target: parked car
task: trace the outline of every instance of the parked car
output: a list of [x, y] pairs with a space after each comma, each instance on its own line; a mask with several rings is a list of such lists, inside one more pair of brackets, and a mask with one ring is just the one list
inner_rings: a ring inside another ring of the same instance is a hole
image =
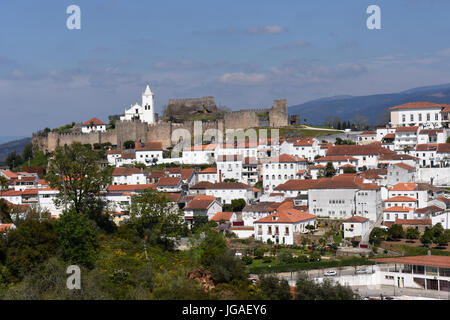
[[336, 276], [337, 274], [338, 273], [334, 270], [328, 270], [330, 271], [326, 271], [324, 274], [324, 276]]
[[371, 270], [370, 270], [366, 268], [361, 268], [363, 269], [358, 269], [356, 272], [356, 274], [370, 274], [372, 273]]

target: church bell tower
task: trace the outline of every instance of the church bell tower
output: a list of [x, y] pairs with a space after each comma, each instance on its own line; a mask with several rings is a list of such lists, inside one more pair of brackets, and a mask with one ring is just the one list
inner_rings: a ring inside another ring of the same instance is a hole
[[149, 85], [147, 84], [146, 88], [143, 94], [142, 95], [142, 103], [143, 117], [142, 121], [145, 122], [150, 123], [154, 123], [155, 121], [154, 100], [154, 94], [151, 90]]

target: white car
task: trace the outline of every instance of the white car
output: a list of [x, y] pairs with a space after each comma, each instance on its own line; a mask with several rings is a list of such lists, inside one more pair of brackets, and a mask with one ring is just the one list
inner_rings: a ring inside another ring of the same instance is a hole
[[365, 268], [363, 268], [358, 270], [357, 269], [356, 274], [370, 274], [371, 272], [371, 271]]
[[337, 274], [338, 273], [334, 270], [328, 270], [330, 271], [326, 271], [324, 274], [324, 276], [336, 276]]

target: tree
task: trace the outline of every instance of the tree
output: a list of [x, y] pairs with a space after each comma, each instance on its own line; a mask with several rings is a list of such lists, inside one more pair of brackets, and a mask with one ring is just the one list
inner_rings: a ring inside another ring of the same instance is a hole
[[335, 176], [336, 172], [336, 170], [333, 165], [331, 161], [329, 161], [326, 166], [325, 171], [325, 177], [331, 177]]
[[369, 236], [369, 243], [377, 247], [381, 244], [382, 241], [386, 240], [387, 236], [387, 232], [384, 229], [375, 227], [371, 232]]
[[235, 199], [231, 201], [231, 204], [233, 208], [233, 212], [241, 212], [244, 208], [246, 205], [246, 204], [245, 200], [241, 198], [242, 199]]
[[433, 241], [433, 232], [430, 228], [426, 227], [424, 232], [420, 239], [421, 243], [426, 247], [430, 247], [429, 246]]
[[16, 167], [20, 165], [24, 162], [21, 156], [16, 153], [16, 151], [12, 151], [14, 152], [9, 153], [5, 161], [10, 169], [14, 169]]
[[402, 226], [397, 224], [394, 224], [389, 228], [388, 233], [388, 237], [391, 239], [400, 239], [404, 237], [404, 231]]
[[446, 140], [446, 143], [450, 143], [450, 138], [449, 136]]
[[131, 140], [127, 140], [129, 141], [125, 141], [123, 146], [124, 146], [125, 149], [134, 149], [135, 147], [135, 142]]
[[0, 192], [7, 190], [9, 187], [8, 181], [4, 176], [0, 176]]
[[96, 233], [92, 225], [92, 224], [86, 216], [79, 213], [73, 208], [64, 212], [55, 223], [55, 227], [58, 239], [59, 248], [61, 249], [63, 258], [67, 261], [77, 264], [81, 264], [88, 267], [92, 267], [95, 259], [95, 251], [97, 244]]
[[185, 226], [184, 222], [179, 213], [178, 205], [173, 206], [169, 198], [152, 189], [147, 189], [132, 197], [132, 203], [130, 207], [130, 222], [133, 228], [139, 237], [143, 239], [147, 238], [150, 243], [156, 245], [160, 245], [166, 250], [172, 250], [175, 244], [175, 240], [183, 233]]
[[449, 233], [442, 233], [436, 238], [435, 238], [434, 242], [440, 246], [447, 246], [449, 241], [450, 241], [450, 237]]
[[23, 160], [25, 161], [29, 160], [33, 158], [33, 145], [30, 143], [26, 145], [23, 150], [22, 155]]
[[420, 235], [420, 231], [413, 227], [408, 227], [406, 231], [406, 238], [411, 239], [419, 239]]
[[109, 123], [109, 125], [111, 129], [115, 129], [116, 124], [116, 120], [110, 120]]
[[355, 293], [354, 293], [350, 287], [340, 285], [339, 283], [334, 283], [329, 279], [325, 279], [323, 283], [317, 283], [314, 281], [309, 279], [306, 274], [301, 274], [298, 278], [296, 284], [296, 292], [297, 290], [296, 299], [299, 300], [358, 300], [359, 296]]
[[68, 204], [72, 205], [78, 213], [87, 213], [101, 203], [94, 199], [104, 187], [110, 183], [112, 179], [112, 167], [100, 168], [98, 163], [100, 156], [98, 153], [75, 141], [71, 146], [57, 147], [49, 164], [47, 178], [52, 188], [56, 188], [60, 191], [58, 195], [58, 204], [66, 206]]
[[346, 174], [352, 173], [356, 173], [356, 169], [352, 167], [348, 167], [344, 168], [343, 172]]
[[8, 205], [4, 199], [0, 199], [0, 223], [12, 223], [11, 212], [11, 211]]
[[438, 223], [432, 227], [431, 230], [433, 234], [433, 238], [438, 238], [444, 231], [444, 229], [441, 223]]
[[290, 288], [287, 280], [283, 279], [279, 279], [276, 275], [262, 275], [259, 279], [258, 283], [258, 287], [262, 290], [262, 293], [266, 299], [271, 300], [291, 300]]
[[315, 226], [310, 224], [305, 227], [305, 228], [310, 231], [308, 232], [310, 233], [314, 232], [312, 231], [315, 230]]

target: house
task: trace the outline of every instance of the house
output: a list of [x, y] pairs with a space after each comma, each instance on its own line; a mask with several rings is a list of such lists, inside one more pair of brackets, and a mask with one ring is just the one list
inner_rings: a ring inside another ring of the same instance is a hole
[[389, 187], [402, 182], [405, 183], [410, 183], [416, 181], [416, 168], [407, 164], [401, 162], [397, 163], [388, 165], [387, 170], [387, 184]]
[[391, 164], [402, 163], [406, 164], [413, 167], [417, 167], [419, 164], [419, 158], [406, 154], [400, 154], [394, 153], [392, 154], [385, 154], [380, 156], [378, 162], [381, 167], [386, 167]]
[[413, 228], [419, 230], [420, 233], [423, 233], [428, 226], [429, 229], [432, 225], [432, 223], [431, 219], [396, 219], [394, 223], [393, 224], [401, 225], [405, 232], [408, 228]]
[[147, 180], [146, 175], [142, 169], [130, 167], [121, 167], [119, 168], [114, 168], [112, 174], [112, 179], [113, 177], [112, 184], [115, 185], [126, 184], [133, 185], [142, 184], [146, 184]]
[[385, 208], [396, 207], [403, 207], [416, 208], [417, 204], [416, 202], [417, 202], [416, 198], [405, 196], [394, 196], [396, 197], [389, 198], [385, 200], [384, 199], [385, 207]]
[[135, 142], [135, 151], [136, 163], [142, 163], [148, 166], [158, 163], [163, 157], [163, 150], [161, 142], [149, 142], [143, 143], [139, 142]]
[[443, 125], [443, 117], [442, 111], [449, 107], [449, 105], [432, 103], [430, 102], [411, 102], [390, 108], [390, 126], [393, 127], [421, 126], [425, 128], [432, 128], [430, 129], [441, 128]]
[[170, 192], [176, 192], [181, 191], [182, 183], [182, 179], [177, 177], [164, 177], [160, 178], [156, 186], [157, 191]]
[[206, 181], [209, 182], [213, 183], [218, 182], [217, 177], [217, 168], [215, 167], [210, 167], [202, 170], [197, 174], [198, 178], [198, 182]]
[[106, 130], [106, 124], [102, 121], [97, 118], [93, 118], [83, 123], [81, 129], [82, 133], [101, 132], [105, 132]]
[[447, 166], [450, 162], [450, 143], [443, 143], [439, 144], [420, 144], [416, 146], [415, 154], [418, 159], [419, 157], [420, 165], [423, 167], [443, 167]]
[[355, 174], [344, 174], [330, 178], [322, 178], [315, 184], [308, 189], [308, 200], [309, 212], [321, 216], [340, 219], [345, 219], [354, 215], [358, 215], [371, 220], [375, 222], [381, 213], [382, 206], [381, 201], [381, 194], [380, 187], [375, 184], [367, 184], [363, 183], [363, 178]]
[[184, 212], [184, 217], [188, 224], [192, 225], [194, 218], [201, 216], [205, 217], [209, 220], [217, 213], [222, 211], [222, 205], [215, 197], [211, 196], [200, 195], [196, 195], [192, 200], [187, 203], [183, 210]]
[[377, 131], [365, 131], [358, 135], [357, 136], [357, 144], [360, 145], [369, 144], [377, 141]]
[[424, 129], [419, 131], [418, 135], [417, 144], [435, 144], [446, 143], [447, 137], [447, 131], [443, 129]]
[[245, 157], [242, 162], [242, 182], [246, 184], [253, 185], [257, 183], [259, 178], [258, 164], [258, 160], [254, 157]]
[[356, 169], [358, 165], [358, 159], [350, 156], [326, 156], [324, 157], [320, 157], [313, 161], [317, 164], [326, 167], [326, 166], [330, 161], [333, 165], [333, 166], [336, 170], [344, 166], [348, 165], [352, 168]]
[[262, 161], [262, 167], [261, 171], [263, 182], [264, 192], [271, 193], [275, 187], [289, 180], [295, 179], [299, 170], [306, 169], [306, 161], [302, 158], [286, 154], [282, 154], [279, 156], [270, 158]]
[[344, 238], [350, 238], [359, 237], [364, 238], [370, 228], [370, 220], [366, 218], [358, 216], [353, 216], [344, 220], [343, 219], [343, 224]]
[[396, 206], [392, 207], [384, 208], [383, 213], [383, 223], [390, 222], [392, 223], [399, 219], [407, 220], [414, 219], [414, 208], [410, 207], [405, 207]]
[[218, 144], [210, 144], [206, 145], [202, 145], [189, 147], [184, 149], [182, 155], [182, 164], [214, 164], [216, 157], [216, 149], [218, 148]]
[[246, 205], [242, 211], [242, 220], [244, 225], [247, 226], [253, 226], [255, 221], [271, 214], [275, 211], [277, 207], [274, 202], [258, 202], [258, 203], [251, 205]]
[[422, 208], [428, 206], [428, 202], [438, 197], [443, 195], [443, 189], [436, 187], [426, 183], [416, 183], [400, 183], [396, 184], [388, 189], [388, 197], [390, 198], [398, 196], [403, 196], [408, 197], [415, 198], [417, 203], [416, 208]]
[[320, 181], [318, 180], [311, 180], [293, 179], [295, 180], [290, 180], [282, 184], [281, 184], [274, 188], [274, 191], [282, 193], [284, 198], [295, 198], [299, 204], [299, 205], [303, 205], [308, 206], [308, 190]]
[[43, 189], [38, 189], [38, 198], [39, 208], [40, 210], [49, 212], [52, 216], [58, 216], [62, 214], [63, 208], [61, 205], [58, 206], [56, 201], [58, 197], [59, 193], [59, 189], [49, 188], [41, 188]]
[[236, 222], [237, 217], [235, 212], [216, 212], [218, 213], [214, 214], [210, 220], [220, 223], [222, 221], [226, 222], [230, 224], [232, 224], [235, 220]]
[[239, 155], [219, 155], [217, 159], [217, 181], [221, 182], [230, 179], [240, 182], [242, 182], [243, 178], [243, 156]]
[[11, 229], [12, 230], [16, 229], [16, 226], [13, 224], [0, 224], [0, 234], [4, 233], [8, 233]]
[[214, 196], [223, 204], [231, 204], [231, 201], [235, 199], [244, 199], [248, 203], [254, 199], [255, 199], [255, 193], [252, 187], [246, 184], [238, 182], [223, 182], [215, 183], [205, 182], [201, 182], [193, 186], [189, 190], [191, 195], [201, 194]]
[[259, 240], [265, 242], [269, 240], [274, 243], [292, 245], [294, 244], [294, 236], [298, 234], [308, 232], [306, 226], [311, 225], [315, 226], [316, 216], [308, 213], [297, 210], [293, 208], [282, 208], [271, 214], [254, 222], [254, 234], [255, 240]]
[[394, 149], [395, 151], [404, 152], [408, 153], [407, 152], [415, 149], [417, 143], [417, 139], [419, 128], [418, 126], [412, 126], [410, 127], [397, 127], [396, 129], [394, 143]]
[[361, 170], [363, 168], [378, 168], [378, 158], [386, 154], [393, 154], [394, 152], [381, 146], [381, 142], [375, 142], [365, 145], [338, 145], [330, 147], [327, 152], [325, 156], [349, 156], [358, 159], [357, 170]]

